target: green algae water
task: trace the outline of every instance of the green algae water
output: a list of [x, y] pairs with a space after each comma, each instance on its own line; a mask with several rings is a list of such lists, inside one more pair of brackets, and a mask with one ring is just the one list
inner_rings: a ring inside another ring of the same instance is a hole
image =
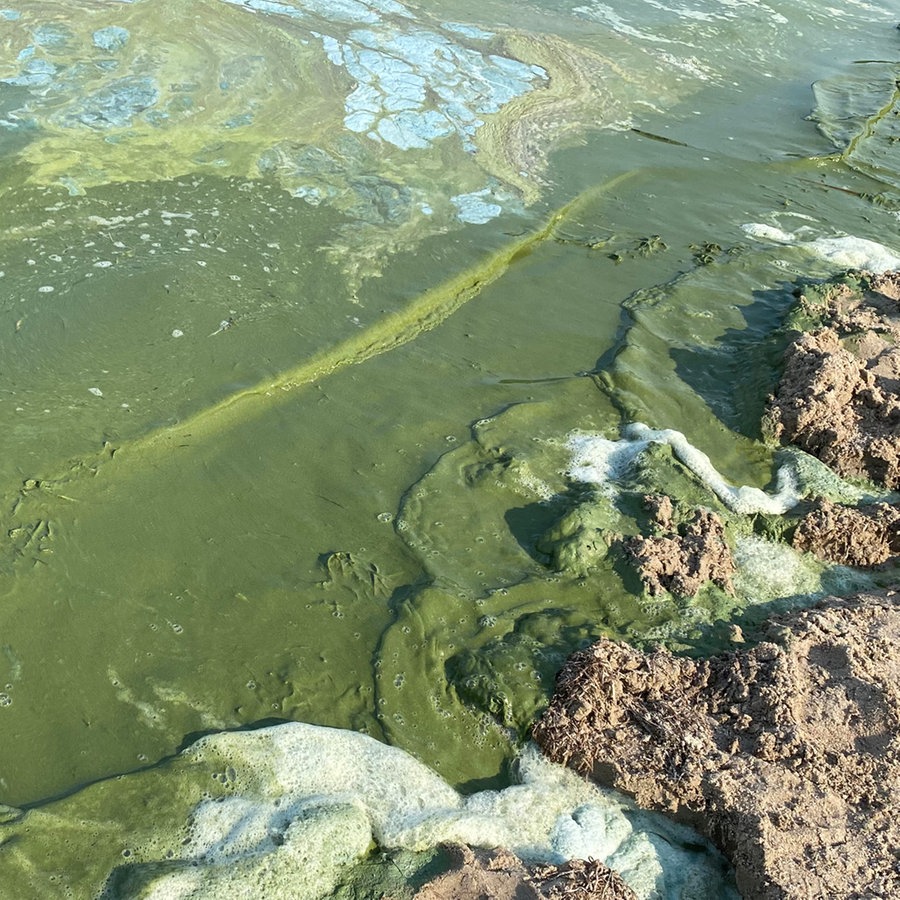
[[[601, 634], [702, 653], [722, 648], [732, 623], [871, 583], [871, 576], [801, 558], [779, 541], [780, 512], [736, 503], [733, 485], [778, 495], [782, 468], [797, 492], [874, 492], [838, 482], [802, 455], [777, 453], [761, 441], [759, 416], [774, 382], [794, 289], [853, 268], [900, 268], [899, 4], [683, 0], [667, 3], [349, 0], [45, 1], [0, 9], [0, 765], [0, 802], [10, 806], [0, 837], [0, 896], [231, 896], [220, 873], [182, 888], [184, 824], [207, 795], [249, 790], [226, 737], [212, 768], [175, 754], [202, 735], [284, 720], [360, 732], [412, 755], [465, 795], [514, 783], [513, 763], [566, 655]], [[710, 585], [695, 600], [647, 596], [604, 537], [640, 530], [643, 494], [660, 489], [725, 517], [740, 567], [733, 596]], [[321, 878], [296, 865], [275, 890], [327, 897], [385, 832], [358, 830], [356, 818], [313, 818], [301, 841], [320, 840]], [[694, 882], [673, 880], [680, 862], [631, 864], [644, 896], [705, 896]], [[376, 757], [384, 777], [412, 778], [394, 756]], [[340, 861], [326, 851], [333, 831], [354, 836]], [[697, 837], [666, 832], [668, 844], [697, 849]], [[419, 853], [429, 842], [403, 838], [392, 844]], [[657, 438], [628, 437], [636, 422]], [[268, 768], [253, 790], [272, 791]], [[664, 828], [640, 819], [635, 834]]]

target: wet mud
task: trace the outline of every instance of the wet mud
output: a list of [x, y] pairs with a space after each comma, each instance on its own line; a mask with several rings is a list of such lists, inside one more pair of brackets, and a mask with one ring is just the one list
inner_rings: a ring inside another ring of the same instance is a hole
[[698, 828], [722, 848], [733, 864], [742, 896], [759, 898], [892, 897], [900, 891], [895, 855], [900, 829], [896, 815], [900, 709], [897, 663], [900, 637], [900, 599], [896, 591], [823, 602], [819, 607], [773, 621], [756, 647], [699, 661], [679, 658], [662, 649], [647, 655], [624, 644], [603, 640], [572, 656], [560, 673], [553, 702], [533, 734], [548, 756], [633, 796], [640, 805], [664, 811]]

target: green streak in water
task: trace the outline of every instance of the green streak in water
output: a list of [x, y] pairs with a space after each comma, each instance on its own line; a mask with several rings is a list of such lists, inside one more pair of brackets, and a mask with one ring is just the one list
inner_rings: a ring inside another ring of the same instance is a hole
[[635, 174], [627, 172], [590, 188], [552, 213], [543, 226], [508, 244], [480, 263], [426, 291], [402, 309], [383, 317], [360, 333], [322, 351], [274, 377], [232, 394], [178, 423], [140, 437], [115, 449], [125, 455], [168, 450], [186, 440], [208, 439], [277, 403], [292, 391], [316, 383], [346, 367], [359, 364], [404, 345], [438, 326], [503, 275], [516, 260], [525, 256], [554, 235], [559, 226], [579, 211], [621, 185]]
[[882, 107], [864, 119], [858, 132], [850, 141], [845, 149], [841, 152], [840, 157], [844, 162], [852, 159], [859, 146], [873, 136], [878, 125], [892, 114], [897, 115], [897, 108], [900, 103], [900, 82], [895, 81], [895, 87], [892, 93]]

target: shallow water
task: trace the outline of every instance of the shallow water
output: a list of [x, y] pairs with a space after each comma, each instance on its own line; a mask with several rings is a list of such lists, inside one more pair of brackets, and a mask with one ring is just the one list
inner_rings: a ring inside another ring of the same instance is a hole
[[568, 474], [572, 432], [598, 433], [613, 441], [628, 422], [681, 431], [730, 484], [773, 489], [777, 460], [759, 440], [759, 414], [776, 372], [781, 324], [796, 285], [867, 261], [823, 252], [819, 239], [855, 237], [898, 255], [897, 3], [729, 2], [630, 3], [388, 2], [84, 2], [23, 2], [0, 13], [0, 373], [2, 533], [0, 623], [0, 801], [22, 807], [173, 754], [194, 734], [278, 718], [360, 730], [412, 752], [458, 787], [499, 783], [563, 656], [601, 632], [704, 652], [721, 645], [730, 620], [862, 581], [791, 556], [732, 516], [745, 561], [739, 595], [651, 603], [611, 559], [579, 549], [566, 566], [556, 564], [573, 517], [627, 534], [636, 514], [628, 498], [662, 480], [714, 507], [718, 501], [662, 451], [639, 472], [624, 473], [607, 507]]

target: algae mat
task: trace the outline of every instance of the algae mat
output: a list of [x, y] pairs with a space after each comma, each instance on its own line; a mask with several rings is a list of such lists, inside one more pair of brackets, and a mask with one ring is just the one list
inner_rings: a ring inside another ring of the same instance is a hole
[[[838, 14], [796, 4], [753, 5], [753, 16], [698, 0], [677, 9], [635, 1], [614, 14], [603, 4], [442, 4], [212, 2], [26, 3], [1, 11], [0, 425], [3, 433], [0, 634], [0, 801], [26, 807], [109, 775], [154, 765], [203, 733], [283, 719], [362, 731], [413, 753], [453, 785], [469, 790], [510, 781], [509, 765], [565, 654], [601, 633], [703, 652], [722, 643], [732, 621], [868, 582], [865, 576], [798, 557], [778, 542], [779, 523], [729, 509], [723, 484], [775, 491], [779, 466], [793, 466], [802, 492], [825, 482], [811, 463], [778, 457], [759, 441], [758, 412], [777, 371], [781, 324], [797, 282], [896, 257], [897, 172], [889, 153], [897, 36], [889, 12], [856, 8]], [[596, 534], [636, 532], [642, 491], [664, 487], [725, 516], [742, 568], [734, 597], [710, 587], [695, 601], [648, 597]], [[609, 442], [625, 464], [600, 487], [573, 475], [573, 434]], [[619, 430], [635, 421], [685, 438], [639, 448]], [[114, 788], [97, 789], [98, 820], [116, 820]], [[87, 847], [99, 832], [72, 824], [72, 847]], [[78, 820], [80, 799], [45, 811]], [[685, 447], [705, 452], [717, 482]], [[44, 818], [29, 825], [41, 846]], [[28, 854], [1, 862], [20, 871]]]

